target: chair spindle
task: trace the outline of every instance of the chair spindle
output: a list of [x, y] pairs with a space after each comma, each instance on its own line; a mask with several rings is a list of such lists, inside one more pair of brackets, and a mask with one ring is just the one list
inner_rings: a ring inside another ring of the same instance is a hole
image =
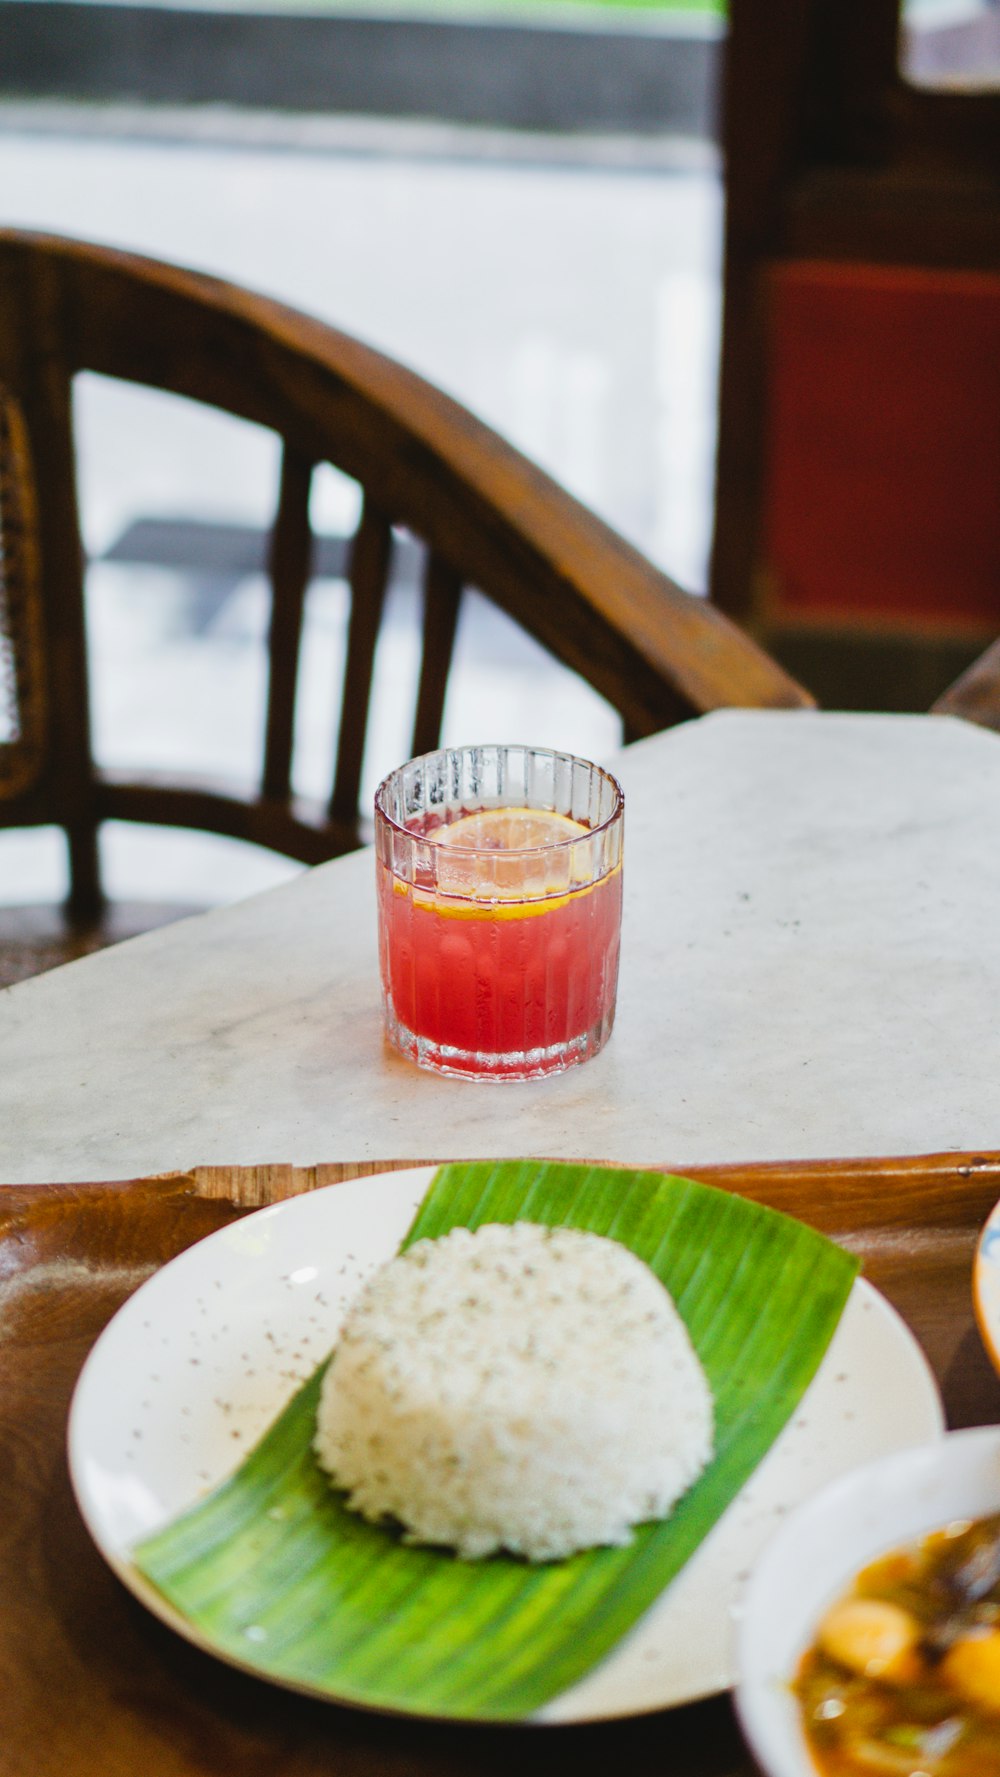
[[330, 805], [331, 819], [344, 825], [357, 827], [360, 783], [371, 695], [375, 650], [387, 586], [392, 549], [392, 531], [389, 519], [373, 504], [366, 491], [360, 522], [352, 544], [350, 570], [351, 606], [333, 794]]
[[285, 442], [283, 454], [277, 511], [271, 539], [269, 568], [272, 592], [269, 651], [270, 669], [262, 788], [265, 797], [286, 803], [289, 797], [294, 739], [294, 722], [305, 595], [312, 572], [313, 538], [308, 517], [313, 464]]
[[436, 748], [440, 742], [445, 697], [451, 664], [463, 586], [462, 577], [439, 555], [430, 551], [426, 561], [423, 579], [424, 604], [422, 634], [422, 656], [411, 751], [416, 757]]
[[70, 880], [67, 914], [82, 925], [96, 918], [104, 904], [98, 843], [97, 784], [91, 744], [90, 698], [84, 605], [84, 554], [80, 528], [74, 435], [72, 371], [62, 337], [62, 305], [50, 279], [41, 276], [32, 292], [43, 347], [32, 354], [19, 391], [35, 483], [38, 558], [41, 566], [44, 618], [49, 633], [59, 640], [47, 653], [45, 667], [49, 729], [46, 767], [58, 785], [56, 818], [66, 834]]
[[41, 770], [46, 739], [45, 646], [41, 606], [36, 514], [31, 459], [24, 419], [19, 402], [0, 384], [0, 800], [29, 789]]

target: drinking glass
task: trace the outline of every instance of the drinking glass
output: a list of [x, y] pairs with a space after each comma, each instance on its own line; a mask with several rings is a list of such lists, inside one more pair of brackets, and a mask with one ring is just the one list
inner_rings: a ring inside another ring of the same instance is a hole
[[375, 817], [380, 965], [386, 1034], [399, 1051], [429, 1069], [476, 1079], [524, 1080], [561, 1070], [597, 1054], [609, 1037], [614, 1019], [620, 940], [624, 799], [618, 782], [599, 766], [565, 753], [513, 744], [446, 748], [414, 760], [391, 772], [376, 792]]

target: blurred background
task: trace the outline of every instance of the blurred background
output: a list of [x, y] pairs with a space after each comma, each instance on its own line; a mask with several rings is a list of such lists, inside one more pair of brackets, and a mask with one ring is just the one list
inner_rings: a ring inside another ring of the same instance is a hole
[[[418, 0], [196, 5], [98, 0], [0, 0], [0, 223], [63, 233], [137, 250], [229, 278], [323, 317], [419, 370], [505, 434], [691, 591], [706, 592], [712, 539], [725, 193], [719, 110], [729, 22], [722, 1]], [[247, 714], [261, 703], [266, 613], [260, 553], [276, 485], [270, 443], [252, 428], [173, 399], [83, 377], [78, 392], [96, 746], [99, 763], [206, 764], [237, 772], [255, 745]], [[471, 598], [463, 613], [456, 692], [446, 708], [445, 740], [526, 739], [602, 757], [621, 739], [614, 713], [492, 609]], [[220, 839], [121, 829], [104, 835], [107, 888], [114, 898], [228, 899], [288, 877], [298, 866]], [[352, 487], [330, 471], [316, 489], [313, 517], [322, 547], [308, 606], [306, 716], [296, 787], [320, 794], [328, 778], [336, 714], [328, 694], [343, 652], [347, 599], [338, 544], [357, 519]], [[907, 80], [940, 89], [996, 79], [1000, 56], [995, 0], [906, 0], [899, 56]], [[66, 885], [60, 836], [46, 830], [0, 835], [0, 901], [59, 899]], [[376, 672], [387, 683], [416, 649], [415, 588], [396, 587]], [[364, 764], [367, 790], [406, 753], [405, 725], [376, 691], [377, 722]], [[177, 724], [177, 674], [184, 686], [184, 724]]]

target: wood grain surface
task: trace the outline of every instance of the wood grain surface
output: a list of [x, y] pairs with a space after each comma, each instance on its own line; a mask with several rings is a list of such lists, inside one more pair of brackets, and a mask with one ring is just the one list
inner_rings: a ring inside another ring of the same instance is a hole
[[[159, 1265], [254, 1205], [385, 1167], [370, 1162], [351, 1166], [210, 1168], [127, 1182], [5, 1188], [0, 1194], [0, 1772], [3, 1777], [358, 1777], [489, 1777], [516, 1764], [526, 1777], [603, 1777], [609, 1764], [638, 1777], [744, 1777], [752, 1770], [726, 1697], [630, 1721], [570, 1728], [472, 1728], [387, 1718], [292, 1696], [203, 1656], [150, 1617], [110, 1573], [85, 1532], [70, 1490], [65, 1453], [66, 1414], [73, 1385], [92, 1342], [122, 1301]], [[1000, 1154], [990, 1153], [887, 1160], [712, 1168], [669, 1166], [803, 1217], [859, 1252], [867, 1275], [906, 1316], [936, 1370], [952, 1427], [1000, 1418], [1000, 1386], [975, 1331], [970, 1292], [971, 1266], [980, 1229], [1000, 1192]]]

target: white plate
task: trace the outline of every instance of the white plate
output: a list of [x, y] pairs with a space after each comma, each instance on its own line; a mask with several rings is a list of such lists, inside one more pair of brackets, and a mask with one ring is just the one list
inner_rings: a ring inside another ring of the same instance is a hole
[[827, 1608], [849, 1588], [859, 1570], [884, 1554], [959, 1519], [974, 1519], [1000, 1510], [1000, 1427], [987, 1427], [952, 1433], [928, 1447], [896, 1453], [839, 1479], [791, 1516], [763, 1554], [748, 1589], [740, 1636], [737, 1714], [760, 1767], [772, 1777], [816, 1777], [790, 1681]]
[[[220, 1230], [169, 1262], [127, 1301], [93, 1347], [74, 1394], [69, 1425], [69, 1466], [81, 1513], [102, 1555], [139, 1599], [178, 1632], [214, 1653], [219, 1653], [142, 1578], [129, 1559], [135, 1544], [202, 1497], [231, 1472], [333, 1345], [344, 1308], [366, 1276], [396, 1251], [434, 1174], [427, 1168], [352, 1181], [274, 1205]], [[755, 1474], [676, 1581], [599, 1667], [539, 1711], [536, 1720], [562, 1723], [604, 1719], [676, 1705], [727, 1688], [733, 1681], [733, 1617], [747, 1570], [785, 1512], [834, 1476], [878, 1455], [940, 1436], [943, 1421], [937, 1389], [924, 1357], [903, 1322], [871, 1286], [858, 1282], [822, 1365], [799, 1409]]]
[[973, 1296], [976, 1319], [985, 1348], [995, 1368], [1000, 1372], [1000, 1202], [994, 1208], [983, 1227], [978, 1244], [973, 1273]]

